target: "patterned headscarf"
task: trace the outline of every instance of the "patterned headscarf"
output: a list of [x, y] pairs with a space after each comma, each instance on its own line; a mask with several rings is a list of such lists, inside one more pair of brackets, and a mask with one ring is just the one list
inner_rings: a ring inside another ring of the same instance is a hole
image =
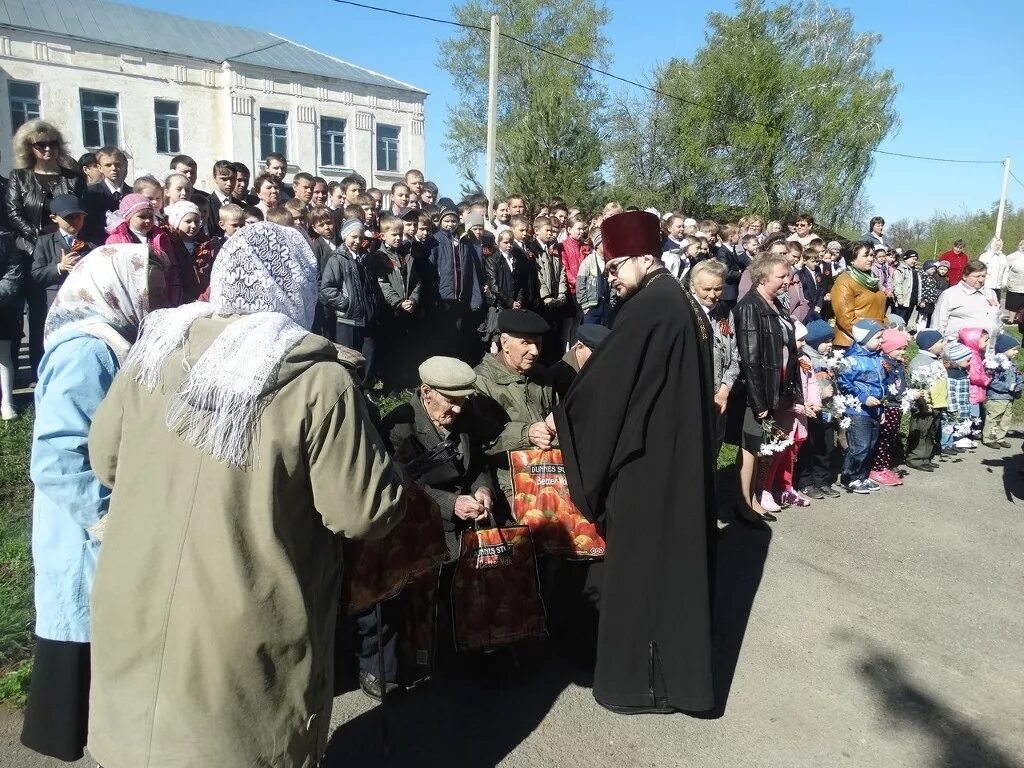
[[158, 385], [166, 362], [173, 356], [181, 356], [184, 366], [183, 345], [192, 323], [203, 317], [240, 315], [245, 316], [229, 325], [191, 367], [179, 390], [173, 395], [167, 417], [167, 426], [197, 448], [233, 465], [247, 469], [253, 457], [260, 415], [274, 395], [280, 365], [287, 354], [304, 338], [313, 322], [318, 287], [316, 259], [306, 239], [293, 228], [262, 222], [247, 226], [226, 241], [212, 268], [210, 302], [199, 302], [155, 312], [146, 319], [140, 339], [130, 354], [129, 363], [139, 366], [135, 378], [152, 392]]
[[55, 336], [73, 328], [105, 340], [122, 363], [136, 337], [143, 318], [147, 313], [149, 305], [148, 286], [149, 248], [141, 244], [112, 244], [98, 247], [82, 259], [71, 272], [61, 287], [47, 317], [44, 329], [44, 348], [49, 349]]

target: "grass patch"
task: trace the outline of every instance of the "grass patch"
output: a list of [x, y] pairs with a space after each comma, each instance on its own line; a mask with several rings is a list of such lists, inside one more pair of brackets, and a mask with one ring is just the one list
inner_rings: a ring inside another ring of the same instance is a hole
[[32, 488], [28, 473], [32, 427], [32, 412], [28, 411], [18, 421], [0, 422], [0, 700], [16, 704], [22, 703], [27, 686], [30, 669], [29, 659], [32, 651], [33, 601], [32, 596], [32, 566], [30, 552], [30, 527], [32, 504]]

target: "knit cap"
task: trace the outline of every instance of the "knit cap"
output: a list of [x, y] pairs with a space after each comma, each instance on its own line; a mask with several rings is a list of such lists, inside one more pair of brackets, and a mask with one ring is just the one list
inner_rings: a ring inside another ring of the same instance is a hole
[[830, 324], [824, 320], [817, 319], [807, 324], [807, 330], [806, 343], [812, 348], [817, 349], [821, 344], [832, 341], [835, 336], [834, 330]]
[[186, 215], [193, 214], [199, 216], [200, 212], [198, 206], [189, 201], [181, 200], [165, 208], [164, 212], [172, 229], [177, 230], [178, 226]]
[[995, 347], [995, 351], [998, 353], [1005, 353], [1010, 350], [1021, 346], [1021, 342], [1017, 340], [1014, 336], [1004, 332], [1000, 332], [996, 338]]
[[153, 210], [153, 205], [151, 199], [139, 193], [130, 193], [122, 198], [119, 204], [118, 211], [123, 221], [129, 221], [135, 215], [144, 210]]
[[879, 323], [865, 318], [854, 323], [852, 330], [852, 336], [854, 340], [862, 345], [866, 345], [872, 338], [884, 329]]
[[900, 316], [894, 313], [888, 313], [887, 318], [887, 324], [889, 328], [905, 329], [906, 325], [906, 321]]
[[932, 260], [926, 260], [923, 265], [923, 271], [926, 271], [936, 266], [936, 262]]
[[892, 328], [881, 331], [881, 349], [886, 354], [890, 354], [895, 351], [907, 348], [910, 341], [910, 335], [899, 329]]
[[475, 226], [484, 226], [484, 218], [482, 214], [478, 212], [471, 212], [466, 215], [465, 220], [465, 225], [467, 230]]
[[971, 358], [972, 354], [971, 350], [966, 346], [958, 342], [950, 342], [945, 346], [944, 356], [951, 362], [960, 362]]
[[928, 350], [943, 339], [942, 335], [939, 331], [930, 329], [921, 329], [916, 336], [916, 342], [919, 348], [923, 350]]
[[341, 230], [341, 237], [343, 238], [352, 232], [358, 230], [362, 230], [364, 227], [363, 222], [358, 219], [348, 219], [343, 222]]

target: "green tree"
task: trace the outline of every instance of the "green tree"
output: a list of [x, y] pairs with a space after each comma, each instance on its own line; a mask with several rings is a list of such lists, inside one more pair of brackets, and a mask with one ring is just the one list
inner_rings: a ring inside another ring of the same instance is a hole
[[[503, 37], [499, 43], [496, 185], [500, 194], [518, 193], [535, 202], [558, 195], [574, 201], [588, 201], [600, 183], [598, 172], [602, 163], [602, 114], [607, 94], [591, 72]], [[455, 6], [454, 17], [462, 23], [488, 27], [491, 14], [499, 15], [501, 32], [588, 65], [606, 65], [607, 42], [600, 32], [610, 16], [606, 8], [594, 0], [468, 0]], [[486, 149], [489, 34], [477, 30], [461, 29], [442, 44], [438, 64], [450, 74], [461, 101], [450, 110], [446, 150], [470, 188], [483, 187], [477, 171]]]
[[[648, 107], [667, 114], [666, 145], [653, 152], [670, 170], [665, 187], [683, 206], [734, 205], [775, 217], [805, 209], [833, 228], [847, 221], [872, 165], [871, 151], [899, 124], [893, 105], [898, 88], [890, 70], [878, 70], [872, 62], [880, 35], [856, 32], [851, 12], [816, 3], [786, 3], [766, 9], [764, 0], [739, 0], [735, 14], [710, 13], [707, 40], [691, 61], [672, 59], [656, 71], [652, 85], [670, 97], [658, 97]], [[616, 181], [625, 170], [623, 153], [609, 151]]]

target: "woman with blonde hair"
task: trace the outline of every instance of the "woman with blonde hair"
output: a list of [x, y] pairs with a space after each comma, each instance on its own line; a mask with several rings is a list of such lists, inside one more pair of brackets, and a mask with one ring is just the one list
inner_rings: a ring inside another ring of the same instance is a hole
[[[50, 219], [49, 203], [56, 195], [70, 194], [82, 200], [85, 193], [85, 182], [76, 161], [68, 154], [63, 136], [53, 124], [40, 119], [25, 122], [16, 132], [12, 141], [13, 169], [7, 186], [4, 207], [8, 226], [15, 238], [15, 243], [25, 273], [29, 272], [36, 240], [41, 235], [55, 231], [58, 227]], [[45, 288], [30, 285], [26, 290], [29, 318], [29, 340], [31, 369], [33, 380], [43, 353], [43, 330], [47, 309]]]

